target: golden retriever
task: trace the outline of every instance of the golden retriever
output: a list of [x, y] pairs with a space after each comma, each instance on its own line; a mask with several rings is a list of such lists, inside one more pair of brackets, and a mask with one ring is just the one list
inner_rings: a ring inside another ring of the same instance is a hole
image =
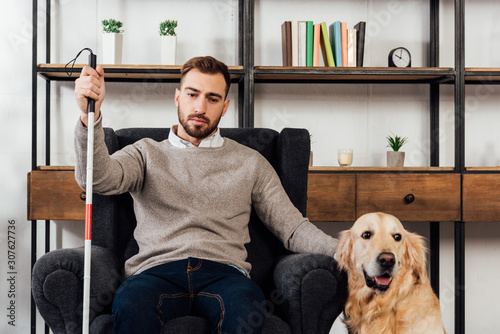
[[340, 233], [337, 257], [339, 267], [348, 273], [348, 299], [345, 306], [344, 321], [350, 333], [357, 334], [445, 334], [442, 322], [439, 302], [431, 287], [427, 276], [426, 263], [426, 249], [423, 237], [405, 230], [399, 220], [392, 215], [381, 213], [371, 213], [361, 216], [350, 229]]

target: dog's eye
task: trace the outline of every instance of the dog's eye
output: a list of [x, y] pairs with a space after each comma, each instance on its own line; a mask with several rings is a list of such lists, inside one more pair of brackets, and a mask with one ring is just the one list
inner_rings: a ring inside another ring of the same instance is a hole
[[362, 238], [365, 239], [370, 239], [372, 235], [372, 233], [370, 232], [365, 232], [362, 234]]
[[401, 234], [396, 234], [393, 236], [395, 240], [396, 241], [398, 242], [401, 241], [402, 237]]

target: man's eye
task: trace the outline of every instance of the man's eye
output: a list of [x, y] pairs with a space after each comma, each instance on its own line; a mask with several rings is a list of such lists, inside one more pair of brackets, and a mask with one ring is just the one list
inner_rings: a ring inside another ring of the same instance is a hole
[[217, 103], [220, 101], [217, 99], [211, 99], [209, 100], [213, 103]]
[[365, 239], [370, 239], [372, 235], [372, 233], [370, 232], [365, 232], [362, 234], [362, 238]]

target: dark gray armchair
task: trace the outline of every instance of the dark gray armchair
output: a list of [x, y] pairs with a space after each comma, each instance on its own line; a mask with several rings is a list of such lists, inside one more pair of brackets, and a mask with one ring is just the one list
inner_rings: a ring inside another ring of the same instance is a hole
[[[264, 334], [290, 333], [296, 334], [303, 333], [313, 334], [328, 333], [334, 321], [342, 311], [346, 297], [346, 276], [337, 270], [336, 262], [329, 256], [306, 254], [292, 254], [273, 236], [253, 212], [249, 223], [251, 242], [247, 245], [248, 260], [252, 265], [251, 278], [261, 286], [267, 297], [266, 305], [270, 315], [265, 319]], [[114, 293], [123, 280], [122, 273], [124, 262], [139, 250], [132, 234], [136, 224], [131, 197], [128, 193], [117, 196], [106, 196], [94, 195], [93, 203], [90, 329], [91, 333], [111, 333], [113, 322], [110, 309]], [[81, 333], [83, 282], [83, 248], [55, 250], [42, 256], [34, 265], [32, 279], [32, 293], [40, 313], [54, 333]], [[278, 172], [284, 187], [295, 206], [305, 215], [306, 210], [308, 166], [310, 145], [308, 131], [301, 129], [284, 129], [281, 133], [267, 129], [236, 128], [232, 129], [221, 129], [221, 134], [255, 149], [268, 159]], [[168, 138], [169, 128], [134, 128], [115, 131], [105, 128], [107, 148], [111, 153], [144, 137], [149, 137], [159, 141]], [[204, 319], [195, 317], [176, 318], [168, 323], [166, 333], [209, 333]]]

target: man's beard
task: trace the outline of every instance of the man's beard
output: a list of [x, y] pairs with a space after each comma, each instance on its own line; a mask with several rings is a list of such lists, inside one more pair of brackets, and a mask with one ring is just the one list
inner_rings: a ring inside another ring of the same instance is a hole
[[[193, 114], [189, 115], [185, 118], [179, 117], [179, 119], [180, 123], [183, 127], [186, 133], [191, 137], [199, 139], [203, 139], [207, 137], [214, 132], [218, 125], [222, 116], [222, 112], [221, 115], [216, 119], [212, 122], [206, 116]], [[188, 121], [193, 118], [203, 119], [206, 123], [206, 126], [192, 125], [188, 125]], [[178, 110], [179, 116], [182, 114], [178, 108]]]

